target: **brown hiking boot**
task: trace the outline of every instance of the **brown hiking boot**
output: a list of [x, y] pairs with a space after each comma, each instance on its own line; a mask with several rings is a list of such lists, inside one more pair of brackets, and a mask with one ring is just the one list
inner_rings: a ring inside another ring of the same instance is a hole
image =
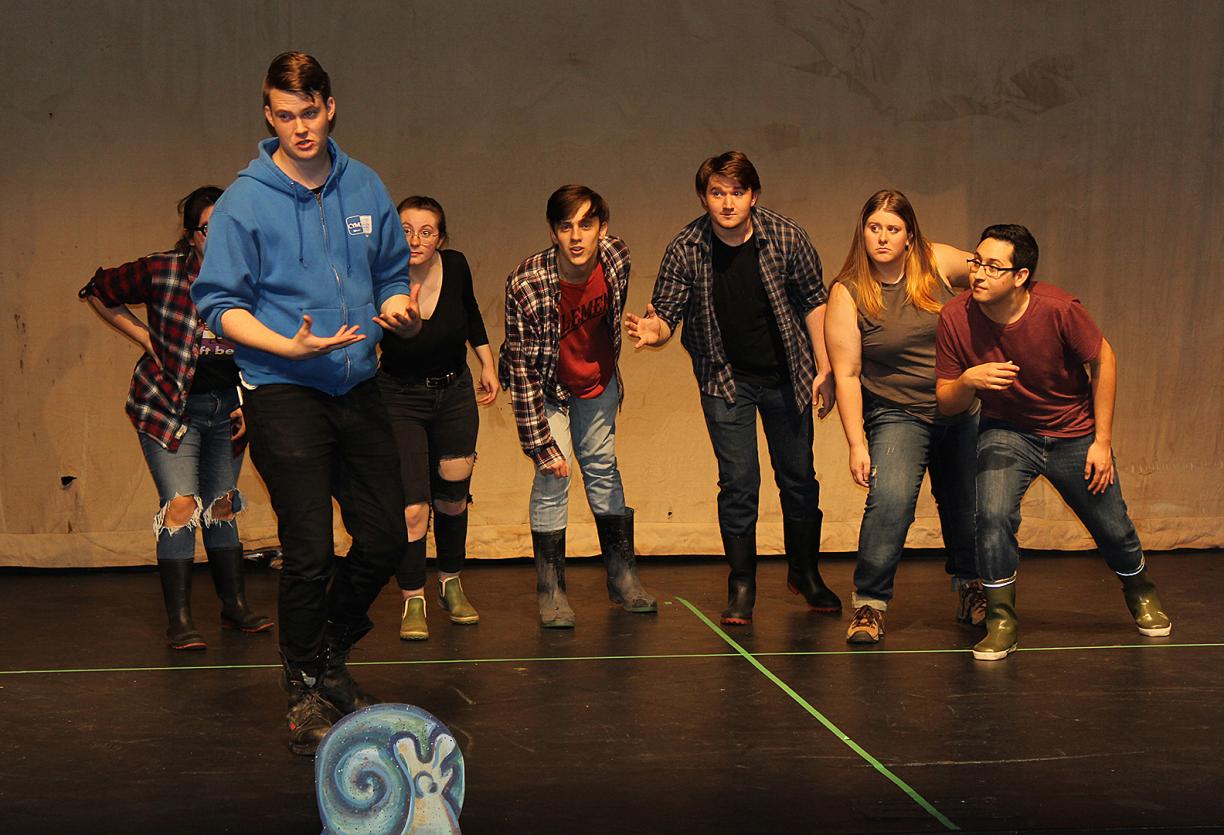
[[846, 637], [847, 643], [856, 644], [862, 644], [877, 643], [884, 633], [884, 613], [867, 605], [861, 605], [855, 611], [848, 628]]

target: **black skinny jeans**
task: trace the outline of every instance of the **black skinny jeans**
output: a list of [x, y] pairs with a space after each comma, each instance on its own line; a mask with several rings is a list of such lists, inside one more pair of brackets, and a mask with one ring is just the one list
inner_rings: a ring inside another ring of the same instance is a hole
[[[326, 621], [356, 626], [367, 623], [367, 612], [407, 547], [399, 466], [389, 420], [374, 380], [369, 380], [336, 398], [311, 388], [286, 384], [264, 385], [245, 393], [245, 412], [250, 434], [252, 460], [265, 482], [277, 520], [284, 562], [280, 580], [278, 609], [281, 651], [288, 662], [310, 662], [318, 657]], [[332, 496], [340, 505], [343, 522], [354, 541], [347, 560], [334, 557]]]

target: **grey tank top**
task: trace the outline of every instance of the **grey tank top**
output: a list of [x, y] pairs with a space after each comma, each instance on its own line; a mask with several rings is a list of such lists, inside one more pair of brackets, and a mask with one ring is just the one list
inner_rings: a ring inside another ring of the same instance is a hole
[[[864, 392], [864, 410], [869, 410], [872, 405], [883, 405], [901, 409], [929, 423], [951, 423], [965, 418], [966, 414], [947, 418], [938, 412], [935, 397], [935, 344], [938, 313], [930, 313], [906, 303], [904, 280], [891, 285], [881, 285], [884, 309], [880, 318], [869, 318], [859, 310], [858, 321], [862, 344], [860, 381]], [[951, 300], [957, 293], [940, 282], [935, 296], [942, 305]], [[847, 284], [847, 288], [858, 304], [854, 286]]]

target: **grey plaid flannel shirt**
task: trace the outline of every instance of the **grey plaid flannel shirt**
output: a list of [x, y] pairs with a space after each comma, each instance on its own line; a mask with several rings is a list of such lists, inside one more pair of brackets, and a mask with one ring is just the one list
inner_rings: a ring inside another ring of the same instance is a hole
[[[816, 367], [804, 316], [827, 301], [820, 259], [806, 232], [792, 220], [760, 206], [752, 210], [753, 239], [757, 248], [762, 280], [783, 341], [788, 371], [799, 411], [810, 408]], [[670, 243], [662, 259], [652, 296], [652, 306], [673, 331], [684, 320], [681, 342], [690, 355], [700, 391], [734, 403], [735, 388], [731, 367], [726, 358], [713, 306], [713, 277], [711, 251], [712, 220], [706, 214], [686, 226]]]

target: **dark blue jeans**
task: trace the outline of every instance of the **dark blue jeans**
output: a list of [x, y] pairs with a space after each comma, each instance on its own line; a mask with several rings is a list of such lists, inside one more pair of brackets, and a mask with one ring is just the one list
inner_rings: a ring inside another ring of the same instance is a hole
[[[288, 662], [307, 662], [316, 659], [328, 619], [347, 626], [364, 626], [366, 613], [407, 548], [403, 493], [394, 437], [375, 382], [370, 380], [335, 398], [313, 388], [284, 384], [266, 384], [246, 393], [245, 405], [252, 459], [266, 485], [277, 520], [283, 558], [278, 601], [281, 649]], [[334, 558], [332, 496], [340, 506], [343, 521], [354, 542], [347, 559]]]
[[1014, 581], [1019, 561], [1016, 533], [1019, 529], [1021, 500], [1036, 476], [1045, 476], [1088, 530], [1110, 568], [1120, 575], [1133, 575], [1143, 568], [1144, 558], [1140, 543], [1126, 507], [1118, 479], [1100, 494], [1089, 493], [1084, 475], [1085, 456], [1095, 437], [1091, 434], [1075, 438], [1057, 438], [1035, 435], [995, 421], [983, 421], [978, 440], [977, 480], [977, 545], [978, 565], [984, 584], [1000, 587]]
[[856, 567], [854, 606], [871, 602], [885, 604], [892, 598], [894, 579], [908, 531], [912, 524], [924, 473], [929, 471], [946, 551], [946, 572], [960, 579], [977, 578], [974, 542], [975, 486], [978, 417], [971, 416], [953, 424], [938, 425], [925, 422], [898, 408], [877, 406], [869, 409], [863, 418], [871, 457], [870, 487], [860, 530]]
[[757, 521], [760, 484], [756, 421], [759, 412], [764, 429], [784, 517], [799, 519], [817, 518], [819, 510], [819, 484], [815, 477], [812, 452], [813, 422], [810, 408], [797, 409], [789, 382], [777, 387], [760, 386], [735, 379], [735, 403], [729, 404], [720, 397], [702, 394], [701, 403], [719, 471], [717, 504], [720, 528], [735, 537], [747, 533]]

